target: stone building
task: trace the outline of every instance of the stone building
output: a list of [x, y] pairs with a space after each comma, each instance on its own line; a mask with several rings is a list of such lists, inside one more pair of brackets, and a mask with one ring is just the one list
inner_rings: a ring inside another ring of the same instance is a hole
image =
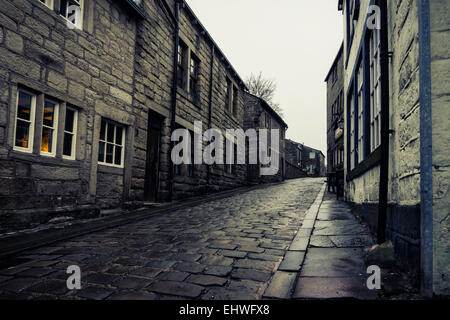
[[[255, 129], [258, 133], [260, 129], [268, 129], [268, 156], [270, 157], [272, 152], [278, 152], [279, 165], [278, 166], [279, 169], [277, 173], [273, 175], [261, 175], [261, 169], [264, 165], [258, 159], [258, 164], [252, 164], [248, 163], [247, 167], [248, 173], [247, 171], [248, 182], [252, 184], [282, 181], [285, 179], [285, 174], [286, 166], [285, 162], [286, 158], [285, 151], [285, 135], [288, 127], [287, 125], [277, 112], [275, 112], [265, 100], [246, 92], [244, 95], [245, 110], [244, 123], [244, 130]], [[271, 133], [272, 129], [279, 130], [279, 150], [272, 148]]]
[[343, 71], [343, 46], [342, 44], [325, 80], [327, 87], [327, 170], [328, 190], [332, 190], [340, 195], [343, 193], [344, 181], [344, 97], [343, 88], [344, 90]]
[[[141, 6], [147, 17], [138, 24], [137, 41], [134, 108], [139, 115], [135, 136], [134, 152], [136, 159], [132, 166], [133, 175], [131, 183], [130, 199], [140, 201], [160, 201], [180, 198], [228, 189], [246, 184], [246, 165], [205, 164], [199, 165], [186, 164], [175, 167], [171, 161], [171, 133], [178, 128], [188, 129], [192, 138], [194, 131], [194, 121], [201, 121], [205, 130], [211, 128], [217, 129], [225, 136], [225, 129], [244, 129], [244, 101], [243, 94], [247, 89], [244, 83], [222, 52], [185, 1], [165, 0], [163, 1], [144, 1]], [[225, 142], [222, 151], [226, 151]]]
[[302, 148], [302, 166], [303, 170], [308, 176], [315, 177], [325, 177], [326, 175], [325, 157], [322, 151], [303, 145]]
[[127, 1], [39, 0], [2, 0], [0, 7], [0, 222], [1, 230], [30, 226], [44, 222], [61, 215], [75, 215], [82, 218], [99, 215], [99, 208], [120, 205], [129, 194], [132, 174], [130, 163], [134, 162], [133, 145], [135, 128], [140, 116], [133, 107], [133, 95], [136, 25], [143, 14]]
[[286, 139], [285, 142], [286, 166], [286, 174], [285, 172], [286, 179], [302, 178], [307, 176], [302, 167], [303, 145], [299, 143], [293, 141], [289, 139]]
[[339, 0], [338, 4], [343, 13], [345, 32], [343, 51], [344, 70], [345, 142], [345, 196], [377, 232], [379, 244], [387, 239], [392, 240], [400, 263], [420, 279], [422, 292], [428, 296], [450, 294], [449, 216], [449, 157], [450, 133], [448, 128], [450, 87], [448, 73], [450, 62], [448, 47], [450, 36], [450, 23], [446, 15], [449, 11], [450, 3], [444, 0], [397, 0], [393, 1]]
[[[5, 0], [0, 7], [0, 186], [0, 223], [2, 231], [35, 226], [61, 216], [70, 216], [77, 219], [97, 217], [103, 209], [130, 207], [233, 188], [247, 183], [246, 165], [202, 165], [186, 164], [174, 166], [170, 158], [172, 132], [181, 127], [190, 131], [187, 141], [193, 134], [195, 121], [201, 121], [204, 129], [213, 128], [225, 135], [225, 129], [244, 129], [244, 83], [192, 11], [184, 1], [94, 0]], [[223, 148], [218, 151], [218, 157], [227, 147], [223, 141]], [[232, 149], [236, 141], [230, 138]]]
[[314, 177], [326, 177], [325, 157], [321, 151], [304, 145], [300, 143], [293, 141], [289, 139], [286, 139], [286, 147], [287, 171], [286, 175], [288, 179], [296, 178], [300, 178], [309, 176]]

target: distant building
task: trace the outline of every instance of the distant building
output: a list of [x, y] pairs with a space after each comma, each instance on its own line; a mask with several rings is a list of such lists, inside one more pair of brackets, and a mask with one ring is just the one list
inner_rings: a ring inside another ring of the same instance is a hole
[[343, 46], [342, 44], [325, 80], [327, 84], [327, 168], [328, 190], [332, 190], [343, 196], [344, 180], [344, 96], [343, 89], [344, 91], [343, 52]]
[[306, 176], [317, 177], [325, 177], [326, 173], [325, 164], [325, 157], [321, 151], [304, 145], [300, 143], [293, 141], [289, 139], [286, 139], [286, 148], [287, 170], [286, 178], [290, 179], [295, 178], [308, 177]]
[[[277, 174], [273, 175], [261, 175], [261, 167], [264, 166], [260, 163], [247, 165], [247, 172], [248, 182], [252, 184], [257, 183], [283, 181], [285, 178], [285, 134], [288, 127], [287, 125], [277, 112], [276, 113], [265, 100], [251, 94], [244, 92], [244, 99], [245, 110], [244, 121], [244, 130], [255, 129], [258, 133], [260, 129], [268, 129], [268, 143], [269, 147], [268, 154], [271, 155], [271, 152], [279, 152], [279, 169]], [[272, 142], [270, 138], [272, 129], [276, 129], [279, 130], [279, 150], [272, 148]]]
[[308, 176], [317, 177], [326, 177], [325, 161], [325, 157], [322, 151], [303, 145], [302, 160], [302, 166], [303, 170]]
[[302, 178], [308, 175], [303, 171], [302, 164], [303, 149], [303, 145], [288, 139], [287, 138], [285, 142], [286, 164], [286, 179]]

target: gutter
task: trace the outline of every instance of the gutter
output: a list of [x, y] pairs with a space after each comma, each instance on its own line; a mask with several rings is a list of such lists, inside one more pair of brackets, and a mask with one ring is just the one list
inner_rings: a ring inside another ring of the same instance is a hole
[[420, 257], [421, 291], [422, 295], [429, 297], [433, 297], [433, 191], [432, 133], [431, 67], [431, 63], [430, 5], [430, 0], [418, 0], [419, 30], [419, 65], [420, 123], [420, 208], [421, 231], [420, 232], [421, 244]]
[[[215, 45], [213, 42], [211, 45], [211, 55], [210, 72], [209, 93], [208, 117], [208, 129], [211, 129], [212, 125], [212, 113], [213, 105], [212, 107], [213, 101], [212, 103], [213, 95], [213, 69], [214, 65], [215, 49]], [[208, 192], [208, 188], [210, 184], [211, 166], [207, 166], [207, 182], [206, 189]]]
[[[179, 24], [180, 2], [181, 0], [176, 0], [175, 3], [175, 47], [173, 59], [173, 67], [174, 69], [173, 74], [172, 89], [171, 106], [171, 110], [170, 137], [175, 130], [176, 124], [176, 117], [177, 95], [177, 89], [178, 67], [178, 58], [179, 36]], [[170, 155], [171, 155], [174, 144], [170, 141], [169, 156], [169, 200], [172, 200], [173, 196], [174, 172], [174, 165]]]
[[380, 41], [381, 51], [380, 56], [381, 78], [381, 143], [380, 147], [381, 151], [380, 168], [379, 193], [378, 223], [377, 230], [377, 244], [383, 244], [386, 240], [387, 208], [388, 208], [388, 190], [389, 184], [388, 180], [389, 174], [389, 147], [390, 129], [389, 116], [390, 112], [389, 99], [389, 59], [388, 36], [387, 2], [388, 1], [380, 1], [381, 17], [381, 30]]

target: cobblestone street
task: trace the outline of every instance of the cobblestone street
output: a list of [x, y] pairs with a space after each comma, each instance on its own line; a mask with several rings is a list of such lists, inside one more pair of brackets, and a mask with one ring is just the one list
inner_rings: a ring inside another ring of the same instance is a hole
[[[1, 263], [0, 278], [0, 298], [41, 299], [145, 299], [260, 299], [296, 235], [307, 210], [313, 203], [323, 185], [324, 178], [309, 178], [290, 181], [242, 193], [220, 200], [209, 201], [197, 206], [150, 217], [146, 220], [101, 231], [19, 254]], [[66, 284], [66, 268], [71, 265], [80, 265], [82, 290], [68, 291]]]

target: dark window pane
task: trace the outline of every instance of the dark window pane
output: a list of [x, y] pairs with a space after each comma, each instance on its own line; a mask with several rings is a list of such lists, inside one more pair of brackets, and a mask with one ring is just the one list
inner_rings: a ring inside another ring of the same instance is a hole
[[100, 162], [104, 162], [105, 154], [105, 144], [104, 142], [100, 142], [99, 145], [99, 152], [98, 161]]
[[107, 129], [107, 141], [113, 143], [114, 141], [114, 130], [115, 126], [110, 124], [108, 124]]
[[17, 122], [16, 134], [16, 138], [15, 145], [19, 147], [26, 148], [28, 148], [29, 137], [29, 133], [30, 123], [19, 120]]
[[74, 132], [74, 123], [75, 111], [71, 109], [67, 108], [66, 110], [65, 127], [65, 131], [72, 132]]
[[18, 118], [26, 120], [30, 120], [31, 118], [31, 110], [32, 96], [24, 92], [20, 91], [19, 94], [18, 108], [17, 115]]
[[64, 138], [63, 151], [63, 155], [68, 156], [72, 156], [72, 145], [73, 135], [69, 133], [64, 133]]
[[43, 127], [42, 134], [41, 147], [41, 151], [51, 153], [52, 151], [53, 130], [54, 129]]
[[121, 165], [122, 155], [122, 147], [116, 146], [115, 153], [115, 159], [114, 164], [119, 165]]
[[55, 104], [48, 101], [45, 101], [44, 112], [43, 121], [43, 125], [51, 127], [53, 127], [54, 121]]
[[106, 125], [106, 121], [102, 120], [101, 123], [100, 138], [100, 140], [107, 140], [105, 139]]
[[106, 163], [113, 164], [113, 155], [114, 145], [110, 144], [107, 144], [106, 147]]
[[118, 145], [122, 145], [123, 129], [122, 127], [117, 127], [116, 130], [116, 144]]

